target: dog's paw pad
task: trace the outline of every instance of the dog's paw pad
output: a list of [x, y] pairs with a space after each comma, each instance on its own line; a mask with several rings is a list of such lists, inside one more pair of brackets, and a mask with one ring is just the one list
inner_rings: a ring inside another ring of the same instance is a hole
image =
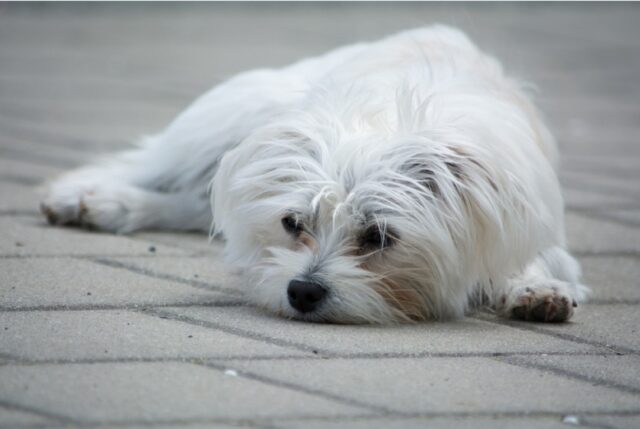
[[553, 323], [565, 322], [570, 319], [573, 314], [573, 308], [578, 305], [567, 296], [561, 293], [557, 288], [541, 289], [533, 289], [527, 288], [522, 295], [518, 296], [514, 305], [511, 309], [511, 317], [515, 319], [529, 321]]

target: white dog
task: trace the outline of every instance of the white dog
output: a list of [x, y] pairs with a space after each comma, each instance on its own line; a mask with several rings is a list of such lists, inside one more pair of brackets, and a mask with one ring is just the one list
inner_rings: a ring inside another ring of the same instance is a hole
[[145, 139], [138, 148], [70, 173], [51, 184], [41, 209], [51, 223], [81, 225], [124, 234], [144, 228], [219, 231], [226, 239], [226, 258], [244, 271], [249, 300], [284, 317], [343, 323], [377, 323], [459, 317], [474, 303], [490, 304], [505, 317], [548, 322], [566, 321], [589, 290], [579, 282], [580, 266], [566, 251], [562, 199], [555, 170], [557, 151], [552, 137], [517, 81], [505, 76], [498, 62], [479, 51], [462, 32], [441, 25], [401, 33], [376, 42], [352, 45], [278, 69], [263, 69], [240, 74], [203, 95], [160, 134]]

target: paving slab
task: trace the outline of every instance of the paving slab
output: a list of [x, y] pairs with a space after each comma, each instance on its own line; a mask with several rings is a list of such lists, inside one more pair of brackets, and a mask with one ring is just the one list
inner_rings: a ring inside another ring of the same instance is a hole
[[54, 167], [48, 166], [21, 161], [13, 159], [8, 159], [0, 158], [0, 180], [5, 181], [18, 181], [24, 184], [35, 185], [43, 182], [47, 179], [54, 177], [60, 174], [64, 170]]
[[54, 423], [49, 419], [36, 414], [7, 407], [0, 405], [0, 428], [12, 428], [14, 429], [22, 426], [35, 425], [42, 425]]
[[246, 307], [222, 308], [188, 307], [190, 308], [163, 308], [161, 313], [206, 322], [251, 334], [257, 334], [281, 341], [292, 342], [307, 350], [316, 350], [320, 353], [348, 355], [443, 354], [458, 355], [480, 353], [486, 354], [539, 352], [588, 353], [598, 350], [586, 344], [579, 344], [532, 333], [526, 333], [496, 324], [469, 318], [451, 322], [378, 327], [374, 326], [360, 326], [313, 324], [286, 320], [265, 314], [259, 310]]
[[[161, 131], [179, 112], [180, 106], [175, 97], [163, 99], [142, 94], [138, 97], [132, 97], [132, 92], [142, 92], [126, 81], [115, 81], [100, 78], [84, 83], [85, 91], [70, 94], [62, 101], [57, 97], [47, 97], [42, 95], [54, 90], [59, 95], [64, 96], [69, 86], [74, 85], [73, 79], [69, 76], [64, 80], [54, 77], [47, 88], [46, 81], [38, 79], [23, 80], [10, 78], [11, 86], [5, 91], [16, 95], [0, 98], [0, 124], [3, 125], [0, 135], [27, 140], [45, 146], [59, 146], [65, 148], [77, 148], [82, 153], [89, 154], [109, 149], [114, 150], [120, 149], [125, 143], [134, 141], [143, 135]], [[196, 90], [186, 96], [184, 106], [198, 95]], [[87, 104], [86, 97], [90, 94], [96, 98]], [[136, 116], [136, 121], [127, 120], [132, 116]], [[105, 123], [112, 125], [105, 130]], [[3, 80], [0, 74], [0, 87]]]
[[[26, 141], [32, 144], [39, 145], [44, 149], [50, 146], [59, 147], [63, 149], [72, 149], [89, 156], [121, 149], [131, 145], [137, 136], [145, 134], [140, 131], [140, 127], [145, 127], [143, 123], [136, 121], [134, 125], [127, 121], [118, 121], [114, 119], [115, 123], [106, 130], [94, 124], [87, 124], [86, 118], [83, 122], [58, 122], [56, 127], [44, 124], [50, 116], [52, 109], [65, 109], [66, 104], [73, 100], [73, 95], [69, 94], [64, 103], [60, 103], [60, 96], [51, 98], [43, 97], [32, 99], [25, 97], [25, 91], [20, 89], [20, 82], [13, 78], [8, 78], [0, 73], [0, 86], [4, 87], [6, 92], [17, 91], [23, 94], [17, 95], [8, 102], [0, 102], [0, 110], [3, 106], [6, 112], [0, 111], [0, 125], [2, 129], [0, 136], [2, 140], [13, 141], [19, 144]], [[85, 97], [75, 100], [75, 106], [78, 108], [85, 107], [87, 117], [95, 108], [93, 104], [87, 105]], [[32, 79], [22, 83], [26, 86], [30, 83], [36, 86], [46, 86], [46, 82], [42, 82], [38, 79]], [[108, 120], [99, 111], [94, 111], [94, 121], [104, 119], [103, 125]], [[55, 165], [59, 164], [68, 165], [68, 160], [57, 157], [53, 160]], [[37, 163], [46, 166], [46, 160], [51, 158], [42, 157], [35, 159]], [[59, 84], [50, 80], [48, 88], [57, 88]], [[96, 99], [104, 99], [106, 94], [97, 94]], [[17, 159], [4, 149], [3, 154]], [[16, 104], [20, 105], [21, 112], [16, 112]], [[113, 88], [105, 88], [103, 92], [108, 93]], [[13, 112], [8, 116], [5, 109], [9, 109]], [[138, 132], [131, 132], [131, 124]], [[153, 128], [146, 127], [146, 134]], [[105, 101], [101, 101], [98, 105], [102, 105]], [[34, 151], [26, 154], [34, 155]], [[26, 157], [23, 151], [22, 159]]]
[[346, 419], [334, 421], [328, 420], [315, 421], [311, 420], [274, 421], [275, 426], [284, 429], [291, 429], [304, 427], [306, 429], [372, 429], [376, 428], [393, 429], [453, 428], [458, 429], [509, 429], [525, 427], [531, 429], [568, 429], [569, 426], [562, 422], [562, 417], [524, 417], [516, 418], [472, 416], [474, 417], [458, 417], [444, 418], [440, 417], [404, 418], [386, 418], [382, 417]]
[[10, 398], [15, 402], [51, 412], [63, 410], [67, 416], [79, 422], [101, 422], [105, 423], [128, 422], [134, 423], [170, 421], [176, 423], [184, 420], [222, 417], [232, 419], [266, 417], [296, 417], [319, 415], [347, 415], [359, 413], [361, 409], [289, 389], [248, 379], [243, 377], [226, 375], [221, 371], [197, 365], [172, 363], [136, 363], [118, 364], [95, 364], [20, 366], [0, 366], [0, 398]]
[[[636, 157], [629, 154], [611, 154], [607, 156], [574, 155], [562, 154], [562, 161], [563, 168], [573, 171], [589, 174], [595, 173], [601, 175], [633, 179], [632, 178], [640, 179], [640, 171], [637, 170], [640, 163], [640, 157]], [[627, 117], [627, 121], [632, 123], [638, 120], [639, 110], [637, 105], [631, 105], [625, 106], [620, 102], [608, 103], [606, 98], [605, 99], [591, 100], [590, 107], [596, 109], [593, 116], [601, 116], [611, 109], [616, 108], [618, 114]], [[556, 99], [553, 103], [562, 105], [562, 100]], [[573, 104], [567, 107], [577, 108], [578, 104]]]
[[23, 258], [19, 259], [0, 259], [0, 270], [3, 274], [0, 284], [0, 310], [39, 308], [99, 308], [107, 306], [136, 307], [177, 304], [199, 304], [229, 301], [229, 297], [211, 289], [207, 290], [207, 285], [201, 284], [196, 287], [170, 280], [152, 277], [82, 259], [64, 258]]
[[640, 302], [640, 259], [634, 256], [619, 256], [615, 257], [595, 256], [581, 256], [578, 259], [581, 264], [583, 272], [583, 281], [586, 285], [591, 286], [592, 294], [589, 301], [599, 302], [621, 302], [636, 303]]
[[49, 145], [47, 146], [39, 143], [35, 143], [25, 138], [5, 137], [0, 134], [0, 151], [7, 154], [11, 157], [18, 157], [23, 160], [29, 162], [35, 162], [49, 166], [60, 168], [69, 169], [83, 164], [96, 158], [99, 154], [74, 150], [63, 146]]
[[623, 353], [635, 353], [640, 352], [640, 313], [635, 305], [618, 304], [612, 305], [587, 305], [582, 306], [579, 312], [575, 314], [570, 323], [562, 324], [535, 324], [523, 322], [511, 321], [507, 322], [512, 326], [519, 327], [523, 329], [549, 333], [567, 338], [572, 338], [577, 340], [606, 346]]
[[617, 224], [611, 221], [590, 218], [583, 215], [572, 213], [567, 213], [565, 223], [567, 234], [567, 239], [571, 250], [577, 252], [591, 252], [595, 253], [614, 252], [640, 252], [640, 228], [636, 228], [628, 226]]
[[584, 419], [584, 423], [593, 427], [613, 428], [620, 429], [636, 429], [640, 427], [640, 413], [636, 413], [636, 415], [626, 416], [591, 416]]
[[39, 215], [39, 204], [35, 187], [23, 184], [0, 182], [0, 213], [6, 214], [7, 213], [16, 212], [20, 214], [29, 214], [35, 216]]
[[172, 256], [158, 256], [153, 258], [143, 257], [107, 258], [108, 261], [114, 261], [133, 270], [141, 270], [157, 276], [163, 276], [181, 279], [203, 287], [211, 287], [238, 296], [245, 291], [240, 277], [227, 270], [220, 258], [221, 244], [211, 246], [211, 256], [180, 258]]
[[231, 334], [200, 326], [155, 317], [138, 312], [122, 310], [94, 310], [90, 311], [33, 311], [0, 313], [0, 350], [8, 355], [31, 361], [66, 360], [111, 360], [116, 359], [201, 358], [209, 356], [234, 357], [305, 355], [297, 350]]
[[568, 211], [577, 212], [588, 210], [600, 210], [608, 212], [613, 208], [620, 207], [636, 207], [640, 206], [640, 201], [634, 198], [623, 196], [609, 194], [604, 191], [599, 192], [580, 189], [568, 186], [563, 187], [563, 196], [565, 200], [565, 206]]
[[179, 246], [182, 248], [198, 252], [215, 257], [220, 261], [223, 245], [223, 241], [217, 239], [210, 242], [206, 232], [191, 232], [183, 233], [160, 231], [141, 231], [131, 235], [132, 238], [144, 240], [151, 240], [162, 243]]
[[640, 394], [640, 355], [623, 355], [560, 356], [538, 355], [536, 356], [512, 356], [504, 358], [505, 361], [523, 365], [528, 365], [534, 368], [556, 370], [561, 374], [572, 374], [594, 383], [633, 393]]
[[42, 217], [0, 217], [0, 229], [3, 233], [3, 238], [0, 242], [0, 257], [15, 256], [22, 256], [26, 257], [39, 256], [74, 255], [81, 256], [130, 255], [135, 256], [150, 255], [150, 247], [155, 248], [155, 254], [178, 255], [188, 255], [188, 252], [167, 244], [158, 244], [151, 241], [137, 240], [124, 236], [120, 236], [104, 233], [91, 232], [76, 228], [60, 227], [54, 227], [47, 224]]
[[605, 214], [606, 218], [618, 221], [624, 224], [633, 226], [640, 227], [640, 209], [636, 208], [632, 208], [624, 209], [625, 208], [609, 210]]
[[[266, 362], [250, 361], [226, 361], [225, 365], [250, 374], [259, 374], [280, 381], [316, 389], [333, 394], [339, 394], [394, 411], [413, 413], [461, 412], [472, 413], [529, 412], [578, 413], [584, 411], [608, 411], [637, 410], [639, 400], [636, 395], [530, 368], [511, 365], [488, 358], [473, 357], [456, 359], [431, 357], [416, 359], [335, 359], [304, 361], [284, 360]], [[516, 393], [513, 388], [514, 383], [519, 386]]]
[[637, 185], [638, 179], [633, 180], [629, 180], [629, 178], [617, 177], [611, 174], [607, 175], [603, 173], [598, 174], [592, 173], [590, 174], [571, 171], [563, 171], [561, 170], [559, 174], [562, 183], [569, 185], [574, 188], [582, 189], [586, 191], [596, 191], [601, 193], [605, 193], [610, 196], [616, 196], [620, 198], [629, 198], [639, 203], [640, 197], [640, 190]]
[[[179, 424], [179, 428], [194, 429], [230, 429], [253, 428], [270, 428], [270, 426], [256, 424], [251, 420], [239, 420], [237, 424], [227, 423], [220, 423], [214, 419], [205, 419], [207, 422], [194, 423], [190, 423], [182, 421], [178, 423], [175, 422], [165, 423], [154, 422], [152, 425], [148, 424], [124, 424], [106, 425], [100, 424], [100, 429], [148, 429], [149, 427], [158, 428], [175, 428], [177, 424]], [[84, 429], [86, 426], [80, 425], [77, 429]], [[85, 428], [92, 428], [96, 425], [89, 425]], [[226, 420], [228, 419], [221, 418], [220, 420]]]

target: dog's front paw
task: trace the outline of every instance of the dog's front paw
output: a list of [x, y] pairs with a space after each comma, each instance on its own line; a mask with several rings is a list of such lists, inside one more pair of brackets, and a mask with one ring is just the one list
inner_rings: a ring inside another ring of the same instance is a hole
[[513, 291], [510, 296], [504, 297], [504, 301], [503, 314], [511, 318], [519, 320], [539, 322], [548, 322], [555, 323], [568, 321], [573, 315], [574, 309], [578, 305], [569, 293], [568, 287], [561, 282], [557, 281], [551, 281], [551, 284], [543, 286], [539, 285], [527, 287]]

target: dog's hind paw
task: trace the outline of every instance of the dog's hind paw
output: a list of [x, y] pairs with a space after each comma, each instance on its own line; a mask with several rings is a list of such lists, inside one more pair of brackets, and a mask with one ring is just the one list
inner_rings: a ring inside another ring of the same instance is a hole
[[85, 186], [66, 183], [64, 184], [55, 184], [41, 203], [39, 208], [50, 224], [57, 225], [69, 225], [120, 233], [128, 233], [138, 228], [139, 218], [138, 220], [140, 198], [135, 191], [125, 186]]
[[80, 225], [83, 215], [87, 211], [82, 201], [82, 196], [87, 190], [80, 186], [71, 186], [54, 184], [48, 191], [47, 195], [40, 201], [40, 210], [50, 224], [55, 225]]

